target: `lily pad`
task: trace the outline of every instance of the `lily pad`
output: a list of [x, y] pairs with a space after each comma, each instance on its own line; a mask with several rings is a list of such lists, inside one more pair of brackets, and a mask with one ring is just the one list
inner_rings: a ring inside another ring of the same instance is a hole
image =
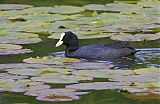
[[16, 81], [9, 82], [1, 84], [0, 85], [0, 90], [5, 91], [18, 92], [24, 92], [25, 91], [27, 87], [27, 82], [28, 84], [29, 80], [18, 80]]
[[51, 66], [42, 64], [34, 64], [20, 63], [15, 63], [11, 64], [0, 64], [0, 69], [16, 69], [29, 68], [51, 68]]
[[31, 80], [34, 81], [41, 81], [47, 83], [60, 83], [64, 84], [71, 83], [78, 83], [78, 81], [83, 80], [91, 80], [94, 78], [90, 77], [81, 76], [67, 75], [63, 75], [56, 73], [51, 73], [53, 74], [49, 73], [51, 74], [42, 74], [41, 76], [37, 77], [32, 77]]
[[74, 89], [62, 88], [53, 88], [55, 89], [51, 89], [39, 90], [30, 92], [26, 92], [25, 95], [34, 96], [38, 96], [36, 99], [43, 101], [57, 101], [55, 102], [60, 101], [69, 101], [76, 100], [80, 98], [78, 95], [81, 95], [88, 94], [88, 92], [78, 92]]
[[[95, 31], [88, 32], [90, 31], [73, 31], [73, 33], [75, 33], [78, 37], [80, 39], [87, 39], [100, 38], [108, 37], [112, 35], [113, 34], [108, 33], [96, 32], [97, 31], [93, 32]], [[54, 34], [48, 37], [48, 38], [59, 39], [60, 37], [60, 33], [54, 33]]]
[[113, 67], [115, 65], [102, 63], [90, 62], [80, 62], [82, 63], [77, 63], [70, 66], [67, 66], [67, 68], [76, 69], [86, 70], [89, 69], [109, 69]]
[[33, 21], [39, 22], [37, 21], [51, 22], [59, 20], [63, 20], [67, 18], [68, 16], [63, 15], [65, 16], [58, 14], [39, 14], [35, 15], [21, 15], [13, 17], [8, 18], [9, 20], [14, 21], [19, 20], [17, 19], [21, 19]]
[[15, 54], [19, 54], [30, 53], [33, 52], [29, 49], [22, 49], [22, 46], [18, 45], [8, 44], [0, 44], [0, 55], [4, 55]]
[[160, 34], [158, 33], [156, 34], [135, 34], [137, 35], [125, 34], [115, 35], [111, 36], [111, 39], [115, 40], [126, 41], [142, 41], [151, 40], [155, 40], [160, 39]]
[[131, 70], [80, 70], [76, 71], [76, 70], [71, 73], [75, 75], [88, 76], [96, 78], [111, 78], [113, 76], [119, 76], [119, 75], [123, 77], [124, 76], [128, 76], [133, 73], [132, 72]]
[[29, 68], [31, 69], [27, 68], [29, 69], [22, 69], [14, 70], [16, 69], [12, 70], [11, 69], [7, 72], [11, 74], [22, 75], [32, 76], [36, 76], [40, 75], [41, 72], [43, 72], [43, 70], [37, 69], [33, 69]]
[[132, 87], [128, 87], [122, 88], [122, 90], [126, 90], [130, 93], [147, 93], [147, 91], [148, 93], [147, 88], [142, 88], [144, 87], [140, 88], [137, 88], [133, 86], [134, 87], [130, 86]]
[[82, 90], [97, 90], [112, 89], [120, 89], [124, 87], [129, 85], [129, 83], [121, 82], [95, 82], [91, 83], [83, 83], [70, 85], [66, 85], [66, 88], [72, 88]]
[[37, 37], [39, 36], [37, 34], [27, 33], [16, 32], [12, 32], [2, 31], [2, 33], [0, 35], [0, 43], [9, 43], [20, 44], [24, 44], [37, 43], [41, 41], [41, 39]]
[[21, 11], [20, 10], [20, 14], [26, 15], [30, 15], [33, 14], [31, 15], [43, 14], [47, 14], [53, 11], [51, 10], [54, 8], [50, 7], [35, 7], [31, 8], [25, 9]]
[[27, 76], [22, 76], [16, 75], [12, 75], [5, 73], [0, 73], [0, 77], [1, 81], [0, 81], [1, 83], [4, 78], [4, 80], [6, 79], [10, 80], [8, 79], [16, 80], [27, 79], [29, 77]]
[[68, 58], [54, 57], [45, 57], [41, 58], [37, 57], [38, 58], [31, 58], [25, 59], [22, 61], [28, 63], [41, 64], [56, 65], [61, 65], [63, 64], [76, 63], [81, 61], [78, 59], [72, 58]]
[[155, 8], [159, 9], [160, 2], [158, 1], [151, 1], [145, 2], [147, 1], [143, 2], [139, 2], [136, 4], [143, 6], [145, 8]]
[[72, 6], [56, 6], [52, 9], [54, 10], [50, 13], [54, 13], [67, 14], [71, 14], [83, 12], [85, 9], [81, 8], [82, 7]]
[[0, 4], [0, 10], [19, 10], [27, 8], [29, 8], [34, 7], [32, 5], [28, 5], [20, 4]]
[[106, 6], [101, 4], [89, 4], [85, 6], [82, 7], [85, 8], [87, 10], [93, 10], [102, 11], [106, 11]]
[[142, 68], [133, 70], [133, 73], [136, 74], [141, 74], [146, 75], [151, 74], [149, 75], [153, 74], [157, 74], [157, 76], [160, 72], [160, 69], [158, 68], [152, 67], [150, 68]]

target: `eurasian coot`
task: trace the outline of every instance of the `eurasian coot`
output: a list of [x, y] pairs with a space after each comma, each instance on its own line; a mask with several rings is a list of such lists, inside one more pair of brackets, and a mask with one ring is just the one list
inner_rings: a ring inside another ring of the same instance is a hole
[[77, 36], [73, 33], [69, 31], [70, 32], [65, 32], [61, 34], [60, 39], [57, 43], [56, 46], [57, 47], [61, 45], [66, 45], [65, 56], [67, 57], [78, 58], [95, 59], [100, 59], [117, 58], [124, 57], [134, 55], [137, 51], [132, 47], [131, 47], [129, 43], [124, 41], [120, 41], [111, 43], [106, 43], [96, 44], [84, 46], [80, 48], [79, 45], [79, 41]]

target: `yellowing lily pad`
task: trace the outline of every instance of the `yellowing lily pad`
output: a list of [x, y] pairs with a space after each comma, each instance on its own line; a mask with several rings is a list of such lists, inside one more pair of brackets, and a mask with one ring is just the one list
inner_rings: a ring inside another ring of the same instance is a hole
[[133, 70], [133, 73], [136, 74], [157, 74], [157, 76], [160, 72], [160, 68], [156, 68], [153, 67], [149, 68], [142, 68]]
[[16, 69], [12, 70], [11, 69], [7, 72], [11, 74], [22, 75], [35, 76], [40, 75], [41, 72], [43, 72], [43, 70], [37, 69], [31, 69], [27, 68], [29, 69], [22, 69], [14, 70]]
[[63, 64], [76, 63], [81, 61], [78, 59], [72, 58], [68, 58], [54, 57], [45, 57], [41, 58], [37, 57], [38, 58], [32, 58], [24, 59], [23, 61], [27, 63], [30, 63], [43, 64], [55, 65], [59, 64], [59, 65]]
[[41, 76], [37, 77], [32, 77], [31, 80], [34, 81], [39, 81], [47, 83], [65, 83], [63, 84], [67, 83], [65, 84], [70, 83], [78, 83], [78, 81], [83, 80], [91, 80], [94, 78], [90, 77], [80, 76], [68, 75], [64, 75], [56, 73], [51, 73], [53, 74], [49, 73], [51, 74], [47, 73], [49, 74], [42, 74]]

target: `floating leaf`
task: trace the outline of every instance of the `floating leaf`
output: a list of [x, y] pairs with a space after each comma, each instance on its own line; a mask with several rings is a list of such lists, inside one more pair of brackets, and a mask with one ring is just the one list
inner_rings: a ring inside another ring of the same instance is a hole
[[27, 33], [16, 32], [12, 32], [2, 31], [2, 33], [0, 35], [0, 43], [9, 43], [20, 44], [24, 44], [37, 43], [41, 41], [41, 39], [37, 37], [39, 36], [37, 34]]
[[67, 68], [80, 69], [86, 70], [85, 69], [87, 70], [88, 69], [109, 69], [113, 67], [115, 65], [102, 63], [90, 62], [80, 62], [82, 63], [77, 63], [67, 67]]
[[106, 11], [106, 6], [101, 4], [89, 4], [83, 7], [84, 8], [87, 10], [93, 10], [102, 11]]
[[111, 77], [116, 75], [117, 76], [121, 75], [123, 77], [124, 76], [128, 76], [133, 73], [132, 72], [131, 70], [80, 70], [76, 71], [76, 70], [71, 73], [75, 75], [88, 76], [96, 78], [111, 78]]
[[43, 72], [43, 70], [37, 69], [33, 69], [29, 68], [31, 69], [27, 68], [29, 69], [22, 69], [14, 70], [16, 69], [12, 70], [11, 69], [7, 72], [11, 74], [22, 75], [35, 76], [40, 75], [41, 72]]
[[29, 68], [51, 68], [51, 66], [42, 64], [34, 64], [20, 63], [15, 63], [11, 64], [0, 64], [0, 69], [16, 69]]
[[127, 34], [115, 35], [111, 36], [111, 39], [115, 40], [126, 41], [142, 41], [151, 40], [155, 40], [160, 39], [160, 34], [158, 33], [156, 34], [137, 34], [135, 35]]
[[51, 73], [53, 74], [49, 73], [51, 74], [42, 74], [41, 76], [37, 77], [33, 77], [31, 78], [33, 82], [34, 81], [41, 81], [47, 83], [65, 83], [63, 84], [67, 83], [65, 84], [70, 83], [76, 83], [81, 80], [91, 80], [94, 78], [90, 77], [81, 76], [67, 75], [63, 75], [56, 73]]
[[7, 44], [0, 44], [0, 55], [4, 55], [15, 54], [19, 54], [30, 53], [33, 52], [29, 49], [21, 49], [23, 48], [19, 45]]
[[67, 85], [66, 88], [72, 88], [82, 90], [96, 90], [111, 89], [119, 89], [129, 85], [129, 83], [121, 82], [94, 82], [92, 83], [84, 83], [69, 85]]
[[0, 4], [0, 10], [19, 10], [27, 8], [29, 8], [34, 7], [32, 5], [28, 5], [20, 4]]
[[160, 3], [159, 1], [153, 1], [145, 2], [147, 1], [143, 2], [139, 2], [136, 4], [143, 6], [145, 8], [157, 8], [158, 10]]
[[72, 14], [82, 12], [84, 11], [84, 9], [80, 7], [72, 6], [56, 6], [52, 9], [54, 10], [50, 13], [54, 13], [67, 14]]
[[160, 72], [160, 69], [158, 68], [150, 67], [152, 68], [142, 68], [133, 70], [133, 73], [136, 74], [141, 74], [145, 75], [146, 73], [146, 75], [151, 74], [149, 75], [157, 74], [157, 76]]
[[16, 75], [12, 75], [5, 73], [0, 73], [1, 82], [0, 80], [1, 83], [3, 79], [6, 80], [4, 79], [8, 80], [6, 79], [11, 80], [19, 80], [28, 78], [28, 76], [22, 76]]
[[24, 59], [23, 61], [27, 63], [43, 64], [55, 65], [56, 63], [56, 65], [59, 64], [57, 65], [65, 64], [69, 63], [67, 64], [72, 63], [76, 63], [81, 61], [78, 59], [72, 58], [68, 58], [54, 57], [44, 57], [42, 58], [32, 58]]
[[65, 16], [58, 14], [39, 14], [35, 15], [21, 15], [13, 17], [10, 17], [9, 20], [14, 21], [19, 20], [17, 19], [21, 19], [33, 21], [39, 22], [37, 21], [51, 22], [59, 20], [63, 20], [67, 18], [69, 16]]
[[19, 14], [28, 15], [26, 14], [30, 15], [33, 14], [31, 15], [43, 14], [47, 14], [53, 11], [51, 10], [54, 8], [50, 7], [34, 7], [32, 8], [25, 9], [19, 12], [21, 13]]
[[[100, 38], [108, 37], [112, 35], [113, 34], [108, 33], [104, 33], [98, 32], [94, 31], [96, 32], [92, 31], [94, 32], [90, 31], [92, 32], [82, 31], [75, 31], [75, 33], [73, 30], [73, 34], [74, 33], [78, 36], [79, 39], [87, 39]], [[60, 33], [54, 33], [54, 34], [48, 37], [48, 38], [59, 39], [60, 37]]]

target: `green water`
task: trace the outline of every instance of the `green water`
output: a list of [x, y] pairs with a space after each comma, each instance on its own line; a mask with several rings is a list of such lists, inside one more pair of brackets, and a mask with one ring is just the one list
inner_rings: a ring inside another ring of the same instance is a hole
[[[81, 96], [81, 99], [79, 100], [68, 102], [45, 102], [37, 101], [34, 97], [24, 96], [23, 93], [19, 93], [3, 92], [0, 93], [0, 104], [51, 104], [160, 104], [160, 100], [145, 100], [139, 99], [141, 100], [135, 100], [124, 97], [127, 95], [117, 92], [118, 91], [105, 90], [101, 90], [99, 91], [91, 91], [91, 93], [86, 95]], [[33, 50], [34, 52], [30, 54], [16, 55], [14, 55], [0, 56], [0, 64], [7, 63], [17, 63], [22, 62], [23, 59], [31, 57], [44, 56], [46, 56], [52, 53], [57, 52], [63, 51], [64, 47], [57, 48], [56, 49], [54, 45], [57, 41], [58, 40], [48, 39], [44, 39], [44, 41], [36, 44], [24, 45], [22, 46]], [[114, 2], [114, 0], [63, 0], [0, 0], [0, 4], [6, 4], [10, 3], [14, 4], [18, 3], [19, 4], [28, 4], [36, 6], [45, 6], [64, 5], [71, 5], [82, 6], [88, 4], [94, 3], [99, 4], [104, 4]], [[137, 59], [136, 60], [136, 61], [125, 62], [127, 61], [121, 62], [120, 64], [116, 63], [119, 68], [123, 67], [128, 68], [139, 68], [149, 66], [156, 66], [156, 67], [160, 64], [159, 61], [159, 57], [150, 60], [147, 60], [148, 63], [136, 64], [141, 62]], [[149, 48], [149, 49], [153, 48], [157, 48], [159, 49], [159, 39], [158, 41], [144, 42], [130, 43], [136, 48]], [[101, 39], [80, 40], [81, 46], [96, 43], [112, 42], [110, 41], [113, 41], [107, 38], [103, 38]], [[154, 50], [156, 51], [142, 51], [140, 54], [139, 52], [136, 56], [141, 59], [140, 60], [148, 55], [149, 56], [154, 56], [153, 52], [154, 53], [158, 54], [160, 50]], [[55, 85], [55, 87], [59, 87], [61, 85]], [[137, 1], [139, 0], [133, 0], [135, 1], [133, 2]], [[126, 1], [124, 0], [119, 0], [122, 1]]]

